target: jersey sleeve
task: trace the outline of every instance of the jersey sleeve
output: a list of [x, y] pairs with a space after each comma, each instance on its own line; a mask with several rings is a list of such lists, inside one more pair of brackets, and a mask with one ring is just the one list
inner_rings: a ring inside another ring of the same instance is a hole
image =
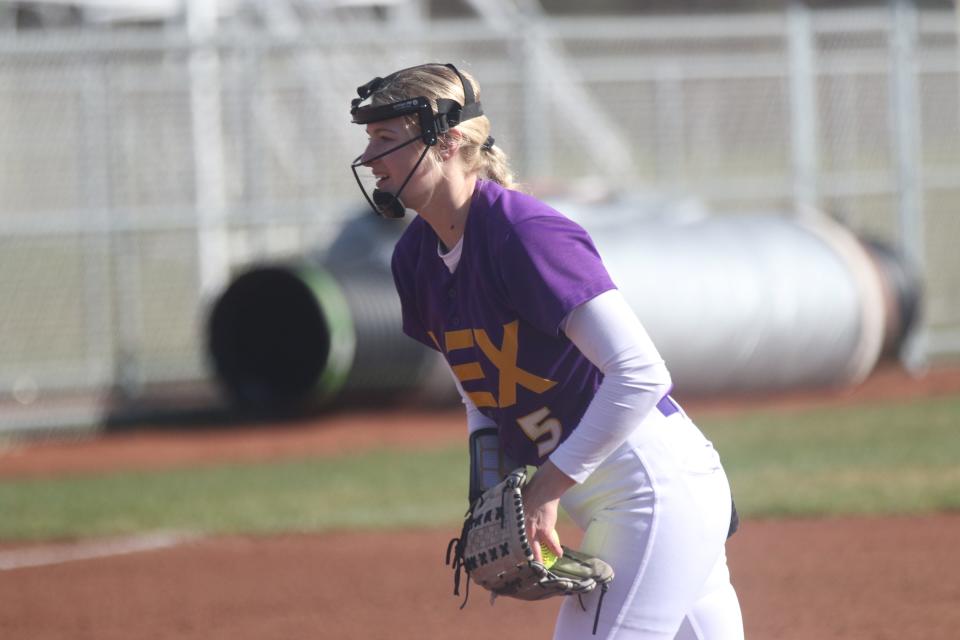
[[499, 262], [502, 281], [511, 305], [525, 320], [545, 333], [556, 335], [563, 320], [571, 310], [602, 293], [615, 287], [592, 240], [583, 228], [563, 215], [534, 217], [514, 225], [502, 248]]
[[395, 285], [399, 298], [401, 310], [402, 326], [403, 332], [410, 337], [435, 350], [439, 350], [439, 346], [429, 335], [421, 320], [416, 308], [416, 299], [413, 266], [406, 258], [399, 244], [394, 251], [391, 262], [391, 268]]

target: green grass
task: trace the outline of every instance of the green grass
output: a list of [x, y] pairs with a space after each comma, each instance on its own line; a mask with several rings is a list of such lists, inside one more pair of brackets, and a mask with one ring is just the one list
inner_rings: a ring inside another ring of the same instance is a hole
[[[167, 530], [209, 533], [264, 533], [445, 525], [456, 527], [466, 505], [466, 448], [460, 445], [437, 451], [421, 452], [376, 451], [357, 455], [134, 473], [109, 473], [48, 479], [12, 480], [0, 482], [0, 540], [43, 540]], [[908, 403], [798, 411], [757, 411], [733, 418], [700, 420], [702, 427], [720, 450], [733, 485], [739, 510], [746, 516], [806, 516], [846, 514], [902, 514], [960, 509], [960, 397], [921, 400]]]
[[452, 522], [466, 509], [466, 463], [465, 446], [447, 450], [418, 453], [379, 451], [362, 455], [161, 471], [76, 476], [56, 479], [4, 481], [0, 486], [0, 539], [35, 540], [135, 533], [157, 529], [209, 533], [263, 533], [358, 528], [407, 527]]
[[739, 505], [745, 513], [764, 516], [863, 514], [903, 514], [960, 509], [960, 397], [944, 397], [904, 403], [786, 412], [763, 411], [735, 419], [711, 420], [702, 425], [721, 452]]

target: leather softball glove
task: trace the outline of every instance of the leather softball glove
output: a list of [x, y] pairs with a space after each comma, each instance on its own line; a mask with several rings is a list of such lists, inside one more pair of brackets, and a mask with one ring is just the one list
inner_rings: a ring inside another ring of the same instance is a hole
[[460, 537], [452, 539], [447, 547], [446, 561], [454, 570], [454, 594], [459, 595], [461, 570], [467, 573], [467, 591], [462, 608], [467, 602], [470, 579], [491, 592], [491, 597], [504, 596], [533, 601], [557, 596], [582, 595], [601, 586], [601, 596], [597, 611], [598, 616], [602, 597], [614, 576], [613, 568], [601, 559], [563, 546], [563, 555], [550, 565], [536, 561], [526, 534], [522, 491], [528, 479], [525, 467], [519, 467], [509, 474], [498, 484], [486, 490], [470, 507], [466, 515]]

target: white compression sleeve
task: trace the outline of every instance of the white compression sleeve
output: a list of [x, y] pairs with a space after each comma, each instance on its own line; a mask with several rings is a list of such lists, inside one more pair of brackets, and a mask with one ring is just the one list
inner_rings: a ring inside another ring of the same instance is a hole
[[[469, 435], [482, 428], [489, 427], [498, 427], [495, 421], [481, 413], [473, 401], [469, 398], [458, 379], [454, 374], [453, 378], [457, 389], [461, 397], [462, 402], [466, 410], [466, 416], [468, 431]], [[452, 368], [450, 373], [453, 375]]]
[[578, 483], [582, 482], [615, 450], [620, 446], [670, 389], [671, 381], [667, 368], [649, 336], [619, 290], [610, 290], [575, 308], [565, 318], [562, 328], [571, 341], [605, 376], [579, 424], [570, 437], [550, 456], [550, 460], [563, 472]]

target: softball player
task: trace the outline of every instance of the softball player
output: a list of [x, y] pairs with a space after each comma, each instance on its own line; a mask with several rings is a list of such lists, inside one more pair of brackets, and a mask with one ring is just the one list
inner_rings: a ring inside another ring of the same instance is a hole
[[[566, 217], [516, 188], [504, 154], [494, 143], [474, 79], [451, 65], [426, 64], [377, 78], [359, 88], [351, 110], [354, 122], [365, 125], [370, 142], [352, 166], [365, 198], [381, 216], [399, 218], [409, 208], [417, 213], [395, 247], [392, 264], [406, 334], [445, 355], [464, 399], [471, 446], [471, 493], [481, 489], [492, 466], [485, 456], [492, 441], [499, 457], [539, 468], [525, 491], [528, 536], [562, 554], [554, 529], [560, 505], [584, 531], [582, 549], [607, 561], [617, 573], [599, 613], [598, 639], [742, 639], [743, 633], [739, 604], [729, 576], [724, 548], [732, 520], [730, 488], [716, 451], [669, 394], [671, 376], [649, 336], [611, 280], [587, 232]], [[581, 603], [566, 597], [559, 614], [554, 637], [563, 640], [591, 637], [596, 591]], [[376, 187], [369, 195], [359, 174], [371, 171]]]

